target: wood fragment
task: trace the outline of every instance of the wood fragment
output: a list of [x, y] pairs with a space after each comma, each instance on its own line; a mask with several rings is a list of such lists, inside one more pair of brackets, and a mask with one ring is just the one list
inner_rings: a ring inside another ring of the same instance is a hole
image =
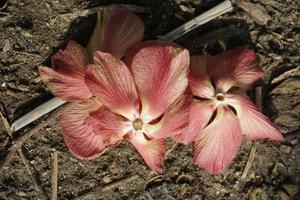
[[167, 159], [168, 155], [173, 151], [179, 146], [179, 143], [174, 143], [176, 144], [173, 144], [171, 148], [165, 153], [165, 159]]
[[[256, 142], [252, 142], [252, 145], [249, 154], [248, 159], [242, 174], [241, 177], [242, 181], [243, 180], [246, 178], [249, 171], [251, 167], [254, 160], [257, 147], [257, 146]], [[263, 88], [260, 86], [259, 86], [255, 88], [255, 102], [258, 107], [262, 112], [263, 108]]]
[[256, 22], [261, 25], [265, 25], [271, 18], [270, 14], [269, 16], [268, 14], [264, 7], [258, 4], [249, 2], [245, 2], [244, 0], [235, 0], [234, 3], [239, 7], [249, 14], [250, 17]]
[[259, 86], [255, 88], [255, 103], [257, 107], [258, 107], [260, 111], [263, 111], [263, 88], [260, 86]]
[[294, 68], [285, 72], [272, 80], [271, 83], [272, 84], [277, 84], [287, 79], [288, 78], [296, 77], [300, 77], [300, 66], [295, 68]]
[[64, 110], [70, 106], [70, 104], [68, 103], [60, 107], [56, 110], [54, 111], [40, 123], [36, 124], [32, 129], [25, 133], [19, 138], [15, 141], [12, 143], [14, 143], [12, 147], [10, 148], [8, 153], [4, 159], [0, 162], [0, 170], [4, 165], [4, 164], [10, 161], [13, 157], [18, 149], [20, 149], [25, 142], [31, 137], [35, 134], [41, 129], [45, 126], [53, 121], [60, 116], [60, 115]]
[[11, 139], [12, 137], [12, 131], [10, 126], [7, 120], [2, 113], [1, 108], [0, 110], [0, 117], [2, 121], [2, 123], [5, 129], [7, 134], [8, 134]]
[[48, 199], [47, 196], [44, 191], [42, 187], [40, 186], [39, 185], [35, 175], [32, 173], [30, 165], [28, 161], [25, 157], [21, 149], [18, 149], [18, 153], [20, 158], [25, 166], [26, 170], [30, 176], [31, 178], [36, 191], [38, 192], [38, 196], [42, 197], [41, 198], [41, 199], [46, 200]]
[[[99, 7], [95, 7], [87, 9], [81, 10], [77, 10], [71, 13], [67, 13], [63, 14], [60, 15], [55, 17], [55, 18], [50, 20], [50, 24], [54, 24], [58, 19], [69, 20], [74, 19], [78, 17], [81, 17], [90, 15], [95, 14], [99, 11], [105, 7], [106, 6], [97, 6]], [[149, 12], [149, 10], [145, 8], [135, 5], [131, 5], [119, 4], [124, 7], [125, 7], [129, 10], [135, 13], [145, 13]]]
[[253, 161], [255, 157], [256, 149], [256, 144], [257, 143], [253, 142], [249, 153], [248, 159], [242, 174], [241, 178], [242, 180], [246, 178], [249, 171], [252, 165]]
[[138, 175], [135, 175], [125, 178], [122, 179], [112, 183], [108, 184], [105, 186], [101, 188], [101, 192], [103, 192], [107, 191], [112, 190], [120, 186], [125, 184], [126, 183], [130, 182], [140, 177]]
[[52, 168], [51, 185], [52, 194], [51, 195], [51, 200], [57, 200], [58, 183], [57, 180], [58, 182], [58, 155], [57, 151], [54, 151], [51, 155]]
[[[129, 183], [140, 177], [137, 175], [133, 175], [125, 178], [123, 178], [109, 184], [102, 186], [97, 186], [91, 189], [88, 193], [91, 193], [89, 192], [101, 193], [113, 190], [114, 189], [123, 185], [125, 185]], [[87, 194], [87, 193], [85, 193], [83, 194], [78, 196], [73, 199], [74, 200], [80, 200], [84, 197], [83, 196]]]

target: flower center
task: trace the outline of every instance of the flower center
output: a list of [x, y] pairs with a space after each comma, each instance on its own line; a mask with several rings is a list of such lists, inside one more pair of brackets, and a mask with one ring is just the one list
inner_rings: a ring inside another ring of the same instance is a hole
[[143, 121], [142, 120], [138, 118], [139, 119], [135, 119], [133, 122], [133, 128], [136, 130], [134, 131], [142, 130], [143, 126]]
[[216, 95], [216, 99], [219, 101], [223, 101], [225, 98], [224, 94], [222, 93], [217, 93]]

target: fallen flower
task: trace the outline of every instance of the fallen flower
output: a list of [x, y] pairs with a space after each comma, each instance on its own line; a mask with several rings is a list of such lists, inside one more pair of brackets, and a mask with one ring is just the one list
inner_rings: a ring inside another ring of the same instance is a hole
[[191, 57], [191, 61], [189, 78], [189, 82], [194, 98], [190, 111], [190, 121], [189, 126], [185, 133], [176, 139], [185, 143], [194, 141], [194, 161], [200, 167], [213, 174], [219, 174], [229, 165], [238, 149], [244, 135], [249, 140], [261, 139], [282, 140], [282, 135], [276, 130], [270, 121], [257, 108], [246, 95], [246, 90], [258, 79], [263, 75], [262, 71], [255, 61], [255, 52], [251, 50], [240, 48], [233, 49], [235, 50], [225, 52], [215, 56], [204, 55]]
[[[79, 158], [91, 159], [101, 154], [107, 147], [118, 144], [123, 140], [127, 140], [132, 143], [144, 159], [147, 165], [156, 172], [162, 171], [162, 164], [165, 152], [164, 143], [164, 139], [177, 135], [187, 126], [190, 103], [192, 99], [190, 94], [186, 91], [188, 80], [187, 76], [189, 63], [189, 56], [188, 51], [172, 43], [155, 41], [148, 41], [136, 47], [126, 60], [127, 65], [123, 62], [110, 54], [97, 51], [94, 57], [94, 64], [88, 66], [86, 73], [86, 82], [92, 93], [102, 103], [102, 107], [91, 113], [83, 125], [81, 115], [86, 115], [86, 102], [79, 103], [71, 112], [65, 113], [61, 120], [61, 124], [66, 144], [74, 155]], [[90, 102], [91, 106], [95, 103]]]
[[43, 81], [48, 87], [54, 95], [66, 101], [77, 102], [91, 98], [92, 94], [87, 87], [84, 80], [86, 66], [94, 61], [91, 59], [95, 51], [101, 51], [110, 53], [120, 57], [125, 54], [126, 50], [141, 42], [144, 32], [144, 25], [140, 18], [133, 14], [123, 7], [114, 5], [103, 8], [102, 12], [98, 13], [98, 19], [93, 33], [90, 39], [87, 49], [74, 41], [69, 42], [65, 50], [61, 50], [51, 57], [52, 65], [55, 68], [51, 68], [44, 66], [39, 66], [39, 73]]
[[[72, 103], [69, 109], [65, 110], [61, 117], [62, 132], [68, 134], [63, 134], [66, 143], [70, 151], [78, 158], [91, 158], [101, 151], [96, 149], [88, 150], [79, 155], [73, 148], [76, 144], [84, 146], [85, 142], [78, 144], [78, 138], [84, 138], [88, 134], [92, 134], [93, 128], [85, 123], [87, 117], [89, 117], [89, 113], [98, 109], [102, 105], [100, 101], [95, 98], [85, 83], [85, 75], [86, 67], [93, 62], [92, 58], [95, 51], [99, 50], [110, 53], [119, 58], [123, 56], [128, 49], [141, 42], [144, 32], [144, 25], [140, 18], [130, 12], [125, 8], [117, 5], [114, 5], [103, 8], [98, 14], [96, 26], [90, 40], [87, 48], [84, 47], [73, 41], [70, 41], [64, 50], [59, 50], [51, 59], [53, 68], [43, 66], [39, 66], [39, 73], [43, 81], [55, 96], [61, 99]], [[101, 138], [98, 143], [104, 144]]]

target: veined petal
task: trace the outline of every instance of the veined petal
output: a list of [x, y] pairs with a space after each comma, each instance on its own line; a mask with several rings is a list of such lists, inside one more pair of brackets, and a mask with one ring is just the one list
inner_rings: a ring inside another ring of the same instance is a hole
[[155, 41], [150, 41], [142, 44], [138, 47], [134, 49], [135, 53], [130, 55], [132, 56], [130, 65], [138, 89], [142, 104], [142, 111], [141, 115], [143, 119], [148, 118], [150, 121], [157, 118], [163, 114], [169, 106], [175, 102], [184, 92], [188, 83], [187, 75], [189, 62], [189, 54], [187, 50], [183, 49], [175, 44], [167, 42]]
[[111, 53], [117, 57], [121, 58], [125, 53], [128, 48], [132, 47], [138, 43], [143, 39], [144, 31], [144, 25], [141, 19], [137, 16], [133, 14], [124, 7], [116, 5], [111, 5], [113, 6], [106, 7], [99, 11], [95, 28], [87, 47], [89, 54], [91, 57], [91, 61], [93, 61], [93, 56], [95, 51], [101, 51]]
[[213, 97], [215, 91], [211, 82], [210, 77], [207, 70], [207, 64], [209, 55], [201, 55], [197, 56], [191, 56], [190, 70], [189, 77], [189, 85], [191, 88], [193, 95], [196, 96], [209, 99]]
[[87, 119], [86, 124], [92, 127], [95, 131], [97, 133], [102, 136], [105, 145], [113, 145], [118, 143], [123, 140], [123, 136], [129, 132], [132, 128], [132, 123], [123, 117], [115, 114], [110, 111], [106, 106], [102, 106], [97, 110], [92, 113], [90, 113], [90, 117]]
[[89, 65], [86, 72], [86, 82], [92, 92], [102, 103], [108, 107], [114, 112], [130, 119], [134, 119], [138, 115], [138, 111], [139, 101], [135, 85], [134, 80], [131, 73], [125, 64], [120, 60], [108, 53], [104, 53], [99, 51], [95, 55], [95, 65]]
[[242, 139], [241, 130], [237, 117], [234, 114], [229, 107], [223, 107], [222, 105], [218, 107], [217, 114], [215, 120], [210, 124], [199, 134], [195, 140], [194, 151], [194, 162], [201, 168], [213, 174], [218, 174], [222, 172], [225, 168], [225, 167], [229, 165], [233, 158], [240, 145]]
[[93, 128], [85, 123], [90, 111], [91, 112], [96, 110], [102, 105], [99, 101], [94, 98], [79, 103], [75, 103], [61, 115], [60, 122], [65, 143], [72, 154], [76, 157], [80, 159], [91, 159], [103, 153], [105, 146], [103, 142], [102, 136], [96, 133]]
[[241, 95], [228, 94], [227, 96], [228, 100], [228, 103], [236, 109], [237, 113], [237, 117], [239, 118], [239, 122], [242, 129], [242, 133], [246, 138], [252, 140], [259, 139], [280, 140], [278, 141], [283, 140], [283, 137], [281, 133], [277, 130], [269, 119], [261, 113], [257, 107], [256, 107], [246, 95], [247, 94]]
[[129, 137], [129, 141], [131, 142], [141, 155], [146, 163], [149, 167], [151, 169], [155, 172], [161, 172], [163, 169], [163, 161], [165, 153], [165, 148], [164, 141], [163, 139], [157, 140], [147, 140], [144, 136], [142, 132], [134, 132], [136, 133], [131, 133]]
[[257, 80], [262, 77], [263, 73], [261, 69], [256, 62], [256, 56], [254, 51], [249, 49], [240, 48], [236, 48], [231, 51], [227, 51], [218, 55], [210, 57], [208, 64], [210, 74], [215, 82], [217, 88], [221, 89], [226, 93], [232, 86], [237, 86], [243, 89], [247, 89]]
[[189, 113], [190, 107], [192, 100], [192, 95], [189, 89], [187, 89], [185, 93], [176, 101], [172, 104], [164, 114], [164, 115], [160, 121], [156, 123], [152, 124], [145, 124], [144, 127], [145, 134], [151, 138], [156, 139], [161, 139], [170, 137], [174, 137], [180, 134], [182, 134], [183, 130], [188, 126], [189, 118]]
[[64, 100], [74, 102], [88, 99], [92, 96], [91, 92], [86, 85], [84, 80], [85, 66], [88, 64], [85, 49], [74, 41], [70, 41], [67, 46], [65, 50], [61, 50], [56, 54], [52, 58], [53, 69], [43, 66], [39, 66], [39, 74], [43, 81], [51, 91], [54, 95]]
[[182, 143], [187, 144], [193, 141], [196, 136], [201, 133], [202, 130], [206, 127], [216, 108], [216, 105], [212, 102], [208, 100], [209, 101], [198, 101], [194, 100], [191, 105], [189, 113], [189, 120], [188, 127], [184, 129], [183, 133], [174, 139], [177, 141]]

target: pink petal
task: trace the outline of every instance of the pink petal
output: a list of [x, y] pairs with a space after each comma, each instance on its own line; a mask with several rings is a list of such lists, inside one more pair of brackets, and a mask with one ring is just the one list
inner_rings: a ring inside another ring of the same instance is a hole
[[162, 172], [163, 168], [163, 161], [165, 153], [165, 149], [164, 140], [147, 140], [144, 136], [142, 132], [136, 132], [130, 134], [129, 140], [135, 147], [141, 155], [148, 166], [155, 172]]
[[161, 139], [170, 137], [174, 137], [182, 133], [184, 129], [188, 126], [189, 118], [189, 113], [190, 107], [192, 100], [192, 96], [190, 91], [189, 89], [175, 102], [174, 102], [164, 114], [162, 118], [159, 122], [152, 124], [144, 124], [145, 128], [142, 130], [144, 130], [146, 135], [154, 139]]
[[195, 148], [194, 156], [194, 160], [197, 165], [207, 171], [213, 174], [218, 174], [222, 172], [225, 168], [225, 167], [229, 165], [238, 149], [242, 139], [241, 130], [237, 117], [234, 114], [228, 107], [219, 106], [215, 120], [200, 133], [197, 137], [195, 141], [194, 150]]
[[189, 54], [187, 50], [181, 48], [175, 44], [167, 42], [151, 41], [144, 43], [134, 50], [135, 53], [132, 53], [132, 58], [129, 62], [137, 85], [142, 104], [142, 117], [151, 120], [155, 119], [162, 115], [171, 104], [174, 103], [185, 90], [188, 83], [187, 77], [189, 61]]
[[206, 127], [210, 119], [211, 118], [216, 107], [214, 103], [208, 100], [209, 101], [198, 101], [194, 100], [191, 105], [189, 113], [189, 122], [188, 126], [184, 131], [179, 137], [175, 138], [178, 142], [182, 143], [187, 144], [193, 141], [196, 136]]
[[61, 115], [60, 123], [65, 143], [72, 154], [76, 157], [80, 159], [91, 159], [96, 157], [103, 153], [105, 146], [103, 142], [102, 136], [96, 133], [93, 128], [85, 123], [86, 120], [89, 115], [89, 112], [95, 111], [101, 106], [100, 102], [93, 98], [83, 102], [79, 103], [75, 103], [67, 110]]
[[111, 54], [98, 51], [95, 55], [95, 65], [89, 65], [89, 66], [86, 72], [86, 82], [92, 92], [102, 103], [108, 107], [114, 112], [130, 119], [134, 119], [138, 114], [138, 106], [139, 101], [135, 85], [134, 80], [131, 73], [125, 64], [120, 60], [112, 56]]
[[215, 91], [211, 82], [210, 77], [207, 71], [207, 61], [209, 56], [204, 55], [201, 55], [197, 56], [191, 56], [190, 70], [189, 77], [189, 85], [191, 88], [193, 95], [196, 96], [209, 99], [213, 97], [215, 92]]
[[260, 67], [257, 65], [255, 52], [252, 50], [241, 48], [236, 48], [231, 51], [227, 51], [218, 55], [210, 57], [209, 62], [209, 71], [218, 89], [223, 89], [224, 92], [228, 91], [231, 87], [236, 86], [240, 87], [244, 89], [248, 89], [255, 81], [262, 77], [263, 73]]
[[105, 145], [113, 145], [118, 143], [123, 140], [123, 138], [132, 128], [131, 123], [132, 125], [132, 123], [123, 117], [115, 114], [110, 111], [106, 106], [102, 106], [96, 111], [90, 114], [90, 117], [87, 119], [86, 124], [89, 125], [94, 128], [95, 132], [102, 136]]
[[141, 19], [137, 16], [133, 14], [125, 8], [117, 5], [113, 5], [105, 8], [100, 11], [97, 18], [96, 26], [92, 35], [89, 42], [88, 47], [87, 46], [89, 53], [92, 57], [95, 51], [101, 51], [111, 53], [119, 58], [123, 56], [128, 48], [132, 47], [141, 41], [143, 37], [144, 33], [144, 25]]
[[70, 41], [67, 46], [65, 50], [61, 50], [52, 57], [52, 62], [55, 68], [50, 68], [43, 66], [39, 66], [39, 74], [43, 81], [55, 96], [67, 101], [79, 101], [87, 99], [91, 97], [92, 95], [90, 91], [86, 85], [84, 79], [85, 68], [87, 61], [85, 49], [74, 41]]
[[258, 139], [262, 139], [279, 140], [277, 141], [283, 140], [283, 136], [282, 135], [274, 126], [270, 120], [259, 111], [259, 110], [251, 101], [246, 95], [238, 95], [228, 94], [227, 96], [229, 100], [228, 99], [228, 103], [236, 109], [238, 118], [239, 118], [240, 125], [242, 129], [242, 134], [246, 136], [246, 138], [252, 140]]

